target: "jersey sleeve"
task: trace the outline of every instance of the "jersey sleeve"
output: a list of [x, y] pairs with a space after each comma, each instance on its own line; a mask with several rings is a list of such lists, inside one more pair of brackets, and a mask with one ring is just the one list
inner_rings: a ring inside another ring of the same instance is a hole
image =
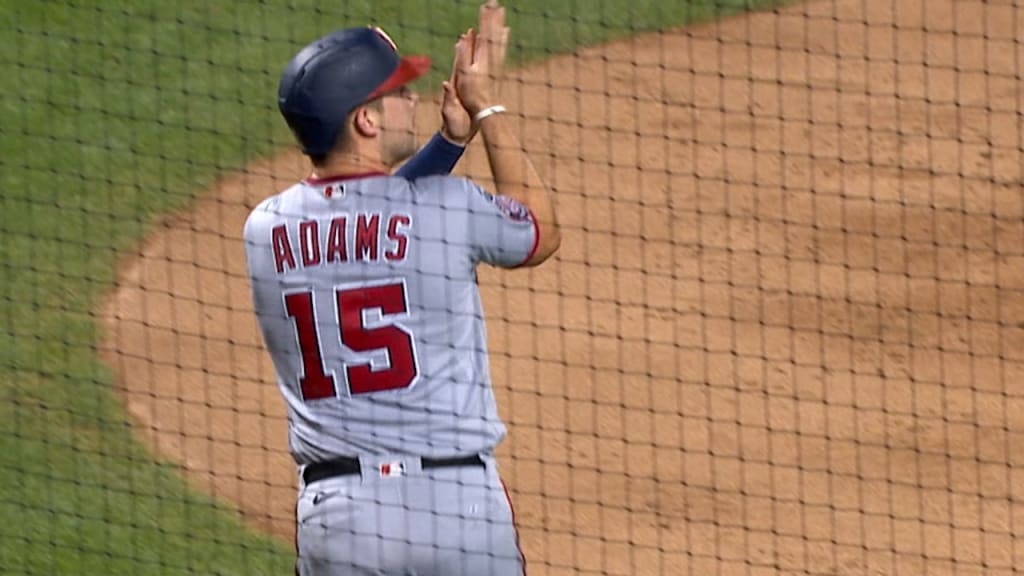
[[467, 201], [467, 239], [476, 260], [502, 267], [511, 268], [525, 264], [536, 252], [539, 241], [539, 230], [532, 212], [525, 205], [510, 197], [490, 193], [471, 181], [463, 179]]

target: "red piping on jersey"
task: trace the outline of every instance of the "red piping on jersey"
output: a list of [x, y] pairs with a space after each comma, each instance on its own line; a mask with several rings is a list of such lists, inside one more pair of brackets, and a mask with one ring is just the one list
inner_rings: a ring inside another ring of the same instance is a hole
[[[298, 534], [299, 530], [298, 525], [298, 515], [299, 499], [296, 499], [294, 510], [294, 514], [296, 530], [293, 540], [294, 550], [295, 548], [296, 560], [294, 566], [294, 576], [302, 576], [299, 569], [299, 563], [300, 559], [299, 550]], [[507, 491], [506, 496], [507, 498]]]
[[321, 178], [308, 177], [302, 181], [308, 185], [316, 186], [344, 181], [383, 176], [388, 176], [388, 174], [382, 172], [372, 171], [370, 172], [338, 175]]
[[539, 247], [540, 233], [539, 223], [536, 219], [532, 210], [527, 207], [527, 210], [534, 225], [534, 240], [530, 252], [524, 260], [512, 268], [518, 268], [523, 266], [531, 260], [536, 253]]
[[522, 550], [520, 543], [520, 539], [518, 527], [516, 523], [516, 514], [507, 487], [504, 482], [504, 481], [499, 478], [499, 480], [504, 492], [506, 500], [509, 505], [513, 527], [515, 535], [516, 545], [522, 564], [522, 576], [527, 576], [526, 567], [526, 557]]

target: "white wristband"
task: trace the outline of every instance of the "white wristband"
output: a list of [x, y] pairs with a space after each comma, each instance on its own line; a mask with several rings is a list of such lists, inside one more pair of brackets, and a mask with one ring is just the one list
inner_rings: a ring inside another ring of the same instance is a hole
[[502, 105], [494, 105], [483, 109], [478, 112], [474, 117], [474, 121], [478, 123], [489, 116], [500, 113], [503, 113], [507, 111], [506, 107]]

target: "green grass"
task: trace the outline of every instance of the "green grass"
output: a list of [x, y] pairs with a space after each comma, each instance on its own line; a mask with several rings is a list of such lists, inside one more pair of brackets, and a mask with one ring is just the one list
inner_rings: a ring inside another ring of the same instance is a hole
[[[353, 0], [327, 3], [313, 0], [224, 1], [70, 0], [63, 2], [0, 0], [0, 63], [0, 325], [0, 530], [0, 574], [289, 574], [291, 547], [245, 530], [233, 512], [188, 489], [171, 463], [159, 462], [133, 439], [128, 421], [110, 388], [111, 376], [94, 353], [100, 334], [91, 312], [114, 280], [119, 257], [131, 251], [161, 216], [183, 207], [220, 174], [292, 143], [273, 102], [278, 74], [293, 52], [308, 40], [338, 27], [375, 22], [387, 28], [406, 52], [426, 52], [439, 64], [426, 82], [431, 87], [446, 73], [453, 42], [459, 31], [475, 21], [477, 2], [446, 0]], [[722, 15], [750, 6], [742, 0], [570, 0], [509, 0], [515, 63], [638, 32]]]

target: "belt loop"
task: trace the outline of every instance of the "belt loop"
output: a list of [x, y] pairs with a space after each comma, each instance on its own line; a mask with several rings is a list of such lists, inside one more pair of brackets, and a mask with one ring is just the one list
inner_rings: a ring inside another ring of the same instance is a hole
[[376, 457], [368, 456], [362, 456], [358, 458], [360, 471], [359, 473], [361, 481], [361, 483], [366, 484], [374, 479], [376, 471], [374, 470], [375, 466]]

